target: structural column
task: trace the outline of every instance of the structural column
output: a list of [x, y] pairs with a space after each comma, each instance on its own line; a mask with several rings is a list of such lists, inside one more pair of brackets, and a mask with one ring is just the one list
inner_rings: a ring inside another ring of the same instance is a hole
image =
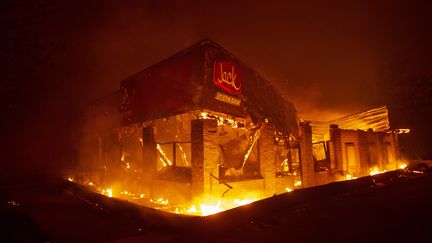
[[153, 178], [156, 173], [157, 169], [157, 154], [156, 143], [154, 135], [154, 131], [153, 126], [149, 126], [142, 129], [142, 142], [143, 164], [142, 162], [144, 178], [146, 181], [150, 181]]
[[153, 186], [155, 186], [154, 181], [157, 177], [157, 166], [158, 152], [156, 147], [156, 143], [154, 134], [154, 130], [153, 126], [149, 126], [142, 129], [142, 162], [140, 166], [143, 172], [142, 175], [142, 180], [139, 181], [142, 183], [141, 191], [151, 197], [155, 196], [154, 195], [154, 190], [158, 190]]
[[275, 161], [276, 147], [274, 141], [274, 130], [269, 123], [263, 123], [260, 129], [259, 149], [259, 153], [260, 159], [259, 158], [260, 166], [260, 171], [261, 175], [264, 179], [264, 193], [266, 197], [271, 196], [276, 193], [275, 168]]
[[216, 141], [217, 131], [217, 121], [213, 119], [201, 119], [199, 120], [192, 120], [191, 125], [191, 148], [192, 154], [191, 159], [192, 181], [192, 186], [193, 194], [198, 195], [211, 195], [212, 193], [213, 184], [220, 183], [213, 177], [218, 177], [218, 155], [219, 157], [218, 146]]
[[315, 186], [315, 167], [313, 158], [312, 143], [312, 131], [311, 127], [308, 122], [304, 122], [300, 124], [301, 134], [300, 148], [301, 152], [301, 163], [302, 181], [302, 185], [305, 187]]
[[331, 125], [330, 126], [330, 138], [332, 145], [331, 157], [332, 161], [332, 169], [336, 169], [342, 172], [343, 168], [342, 147], [341, 132], [337, 124], [333, 124]]

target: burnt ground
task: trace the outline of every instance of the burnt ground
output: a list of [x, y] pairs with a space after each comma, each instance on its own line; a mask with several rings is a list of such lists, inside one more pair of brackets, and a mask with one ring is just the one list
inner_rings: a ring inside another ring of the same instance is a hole
[[432, 238], [432, 173], [428, 172], [421, 174], [404, 171], [395, 171], [370, 177], [349, 181], [333, 183], [323, 186], [299, 190], [289, 193], [282, 194], [241, 207], [206, 217], [190, 217], [174, 215], [143, 207], [124, 201], [99, 195], [79, 185], [58, 179], [46, 179], [37, 183], [4, 183], [0, 188], [0, 241], [5, 242], [98, 242], [115, 241], [140, 242], [332, 242], [430, 242]]

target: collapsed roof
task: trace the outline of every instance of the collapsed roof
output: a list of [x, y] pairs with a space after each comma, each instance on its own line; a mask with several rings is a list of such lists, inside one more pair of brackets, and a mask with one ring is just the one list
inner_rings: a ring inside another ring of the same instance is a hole
[[342, 117], [337, 119], [325, 122], [313, 121], [309, 124], [312, 126], [313, 136], [313, 142], [316, 142], [329, 140], [329, 125], [336, 124], [340, 129], [358, 130], [362, 130], [367, 131], [369, 128], [376, 132], [386, 132], [390, 130], [390, 127], [388, 115], [388, 110], [386, 106], [383, 106], [361, 112]]
[[[186, 112], [205, 109], [226, 114], [231, 116], [242, 117], [250, 116], [255, 123], [259, 123], [266, 119], [271, 120], [278, 130], [296, 135], [298, 131], [298, 118], [296, 110], [293, 104], [283, 99], [281, 95], [259, 74], [216, 43], [208, 40], [204, 40], [183, 51], [160, 62], [126, 79], [121, 82], [121, 107], [124, 112], [127, 123], [146, 121]], [[229, 75], [223, 77], [225, 84], [234, 85], [232, 90], [222, 86], [218, 86], [215, 80], [217, 75]], [[224, 73], [222, 69], [225, 62], [233, 68]], [[242, 82], [235, 87], [236, 79]], [[220, 63], [220, 69], [215, 63]], [[228, 81], [230, 76], [232, 80]]]

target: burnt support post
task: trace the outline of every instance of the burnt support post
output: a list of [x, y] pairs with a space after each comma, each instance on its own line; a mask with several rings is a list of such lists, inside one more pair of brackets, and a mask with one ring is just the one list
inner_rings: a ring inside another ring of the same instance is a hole
[[152, 126], [147, 127], [143, 128], [142, 144], [143, 160], [143, 168], [144, 178], [146, 181], [150, 181], [156, 174], [157, 170], [157, 155], [156, 142], [154, 136], [154, 130]]
[[359, 160], [360, 166], [360, 173], [363, 175], [367, 175], [369, 172], [370, 163], [369, 158], [369, 150], [368, 135], [371, 131], [366, 132], [362, 131], [358, 131], [358, 138], [359, 154], [360, 162]]
[[343, 171], [342, 147], [341, 132], [337, 124], [333, 124], [331, 125], [330, 126], [330, 139], [332, 144], [332, 148], [333, 148], [331, 152], [332, 169], [337, 169], [335, 170]]
[[175, 141], [173, 142], [172, 153], [173, 154], [172, 159], [173, 167], [176, 167], [177, 166], [177, 162], [176, 159], [177, 161], [176, 148], [177, 144]]
[[288, 162], [288, 172], [292, 174], [293, 172], [293, 166], [292, 155], [292, 151], [291, 146], [288, 150], [287, 156]]
[[274, 130], [269, 123], [263, 123], [260, 129], [259, 149], [259, 153], [260, 171], [261, 175], [264, 179], [264, 189], [265, 187], [264, 193], [266, 197], [271, 196], [276, 193], [276, 189], [275, 172], [276, 174], [275, 165], [275, 161], [276, 147], [274, 141]]
[[373, 129], [368, 129], [368, 132], [366, 132], [371, 134], [371, 136], [375, 136], [376, 152], [377, 150], [376, 155], [378, 159], [378, 168], [380, 168], [382, 170], [387, 170], [387, 151], [385, 143], [385, 137], [383, 137], [387, 134], [379, 133], [375, 133], [371, 130]]
[[301, 163], [302, 186], [309, 187], [315, 185], [315, 169], [313, 157], [312, 142], [312, 128], [308, 122], [302, 122], [300, 125], [301, 138], [300, 141]]
[[212, 185], [219, 182], [211, 176], [211, 175], [218, 177], [218, 158], [219, 154], [218, 150], [218, 146], [216, 142], [217, 130], [217, 121], [212, 119], [191, 120], [191, 149], [192, 153], [191, 156], [192, 186], [193, 194], [198, 195], [212, 195]]

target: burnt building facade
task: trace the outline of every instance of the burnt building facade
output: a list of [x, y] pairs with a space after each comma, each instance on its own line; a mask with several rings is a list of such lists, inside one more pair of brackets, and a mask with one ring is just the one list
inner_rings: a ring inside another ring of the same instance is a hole
[[[297, 187], [317, 185], [343, 179], [348, 175], [356, 177], [369, 174], [370, 169], [376, 166], [381, 170], [397, 169], [398, 154], [397, 135], [389, 132], [390, 128], [375, 130], [376, 122], [364, 127], [343, 128], [346, 122], [336, 121], [330, 124], [300, 121], [293, 104], [287, 101], [259, 74], [216, 43], [207, 40], [198, 43], [191, 47], [122, 81], [118, 91], [93, 103], [89, 110], [88, 128], [82, 152], [83, 170], [99, 184], [116, 184], [120, 187], [134, 188], [152, 197], [168, 198], [173, 202], [184, 202], [200, 196], [211, 197], [237, 198], [241, 195], [251, 195], [256, 198], [263, 198]], [[319, 140], [313, 130], [317, 128], [321, 128]]]

